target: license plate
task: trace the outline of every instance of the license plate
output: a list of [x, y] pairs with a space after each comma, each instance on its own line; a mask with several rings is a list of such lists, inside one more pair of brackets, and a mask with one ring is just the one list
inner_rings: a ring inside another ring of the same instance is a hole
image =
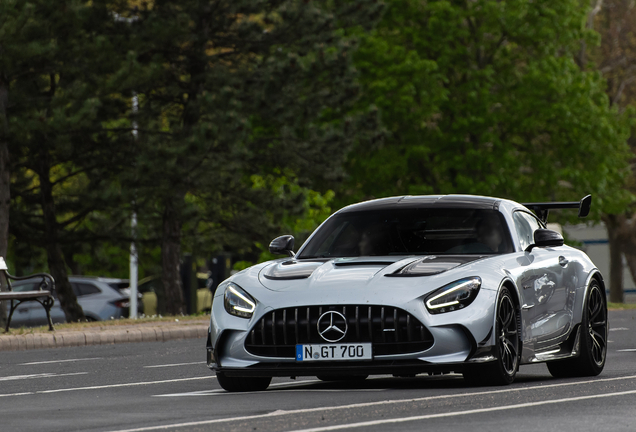
[[300, 345], [296, 345], [296, 361], [322, 361], [345, 360], [372, 360], [372, 343], [360, 343], [358, 344], [322, 344]]

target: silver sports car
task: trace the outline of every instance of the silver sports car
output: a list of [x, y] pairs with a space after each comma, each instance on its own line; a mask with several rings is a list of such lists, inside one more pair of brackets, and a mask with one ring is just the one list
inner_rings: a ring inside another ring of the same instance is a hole
[[580, 218], [589, 213], [591, 196], [577, 202], [519, 204], [505, 199], [460, 195], [439, 196], [402, 196], [375, 200], [348, 206], [330, 216], [294, 254], [292, 236], [277, 237], [270, 245], [270, 251], [289, 255], [284, 258], [255, 265], [225, 280], [217, 290], [213, 304], [207, 346], [207, 365], [215, 371], [220, 385], [228, 391], [266, 390], [273, 376], [316, 376], [324, 380], [364, 379], [371, 374], [388, 374], [407, 377], [422, 373], [462, 373], [467, 381], [488, 384], [511, 384], [521, 364], [545, 362], [554, 377], [599, 375], [605, 364], [608, 329], [605, 289], [602, 275], [584, 252], [565, 245], [562, 235], [545, 227], [549, 209], [578, 207]]

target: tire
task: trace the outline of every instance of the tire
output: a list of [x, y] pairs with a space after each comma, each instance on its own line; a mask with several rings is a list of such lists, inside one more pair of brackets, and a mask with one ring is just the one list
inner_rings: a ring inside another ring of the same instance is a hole
[[598, 376], [604, 368], [606, 359], [608, 330], [607, 307], [605, 293], [597, 281], [593, 280], [590, 285], [585, 300], [581, 323], [579, 341], [579, 355], [575, 357], [546, 363], [552, 376], [556, 378], [571, 377]]
[[222, 388], [229, 392], [240, 392], [263, 391], [267, 389], [272, 379], [271, 377], [230, 377], [219, 371], [216, 375], [218, 381]]
[[520, 354], [519, 310], [508, 289], [503, 287], [498, 297], [496, 311], [496, 341], [495, 350], [496, 360], [483, 365], [473, 365], [463, 372], [464, 379], [472, 384], [495, 385], [509, 385], [514, 381], [519, 366]]
[[364, 381], [369, 375], [355, 375], [349, 376], [327, 375], [318, 375], [317, 378], [322, 381], [330, 382], [334, 382], [339, 381], [339, 382], [348, 381]]

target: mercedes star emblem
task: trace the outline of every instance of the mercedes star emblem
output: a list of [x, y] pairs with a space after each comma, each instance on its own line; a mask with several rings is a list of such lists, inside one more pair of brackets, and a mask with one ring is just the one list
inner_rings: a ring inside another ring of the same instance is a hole
[[348, 328], [346, 319], [344, 315], [335, 311], [327, 311], [320, 316], [317, 323], [318, 333], [326, 342], [337, 342], [341, 340], [345, 337]]

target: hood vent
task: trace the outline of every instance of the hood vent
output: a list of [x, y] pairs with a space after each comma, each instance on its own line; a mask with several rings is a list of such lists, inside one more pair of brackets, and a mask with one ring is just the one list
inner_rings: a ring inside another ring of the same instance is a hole
[[385, 267], [394, 263], [393, 261], [363, 261], [335, 261], [334, 264], [337, 267], [360, 266], [374, 266]]
[[273, 280], [287, 280], [304, 279], [310, 277], [313, 272], [325, 262], [321, 261], [302, 261], [291, 260], [287, 261], [281, 262], [272, 265], [266, 268], [263, 276], [268, 279]]
[[427, 256], [408, 265], [391, 274], [387, 274], [388, 277], [395, 277], [430, 276], [439, 274], [464, 264], [483, 258], [483, 256], [474, 255], [470, 256], [464, 255], [450, 255], [448, 256]]

